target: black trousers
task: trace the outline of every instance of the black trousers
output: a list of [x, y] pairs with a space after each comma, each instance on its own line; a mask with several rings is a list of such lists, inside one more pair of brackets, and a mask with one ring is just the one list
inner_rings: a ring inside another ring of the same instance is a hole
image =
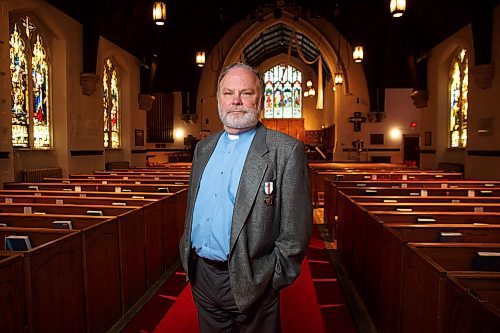
[[201, 258], [197, 258], [192, 264], [190, 279], [194, 301], [198, 310], [198, 315], [201, 333], [277, 333], [281, 332], [279, 297], [279, 291], [273, 290], [270, 286], [269, 289], [250, 310], [244, 313], [239, 310], [235, 302], [231, 288], [229, 274], [228, 270], [217, 268], [207, 263]]

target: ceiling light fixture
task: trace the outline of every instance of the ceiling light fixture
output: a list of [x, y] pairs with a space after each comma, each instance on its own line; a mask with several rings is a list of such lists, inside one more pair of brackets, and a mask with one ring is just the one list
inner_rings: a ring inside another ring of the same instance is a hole
[[198, 51], [196, 54], [196, 63], [198, 67], [203, 67], [205, 63], [205, 52], [203, 51]]
[[165, 25], [166, 19], [166, 6], [165, 2], [161, 1], [154, 1], [153, 4], [153, 20], [156, 25], [160, 25], [161, 26]]
[[353, 55], [353, 59], [355, 63], [361, 63], [364, 57], [364, 55], [363, 46], [359, 45], [358, 45], [354, 47]]
[[335, 72], [334, 80], [334, 84], [337, 85], [342, 85], [343, 83], [343, 78], [342, 73], [338, 72], [336, 74]]
[[390, 11], [393, 17], [398, 18], [396, 17], [401, 17], [405, 13], [406, 7], [406, 1], [404, 0], [391, 0], [390, 3]]

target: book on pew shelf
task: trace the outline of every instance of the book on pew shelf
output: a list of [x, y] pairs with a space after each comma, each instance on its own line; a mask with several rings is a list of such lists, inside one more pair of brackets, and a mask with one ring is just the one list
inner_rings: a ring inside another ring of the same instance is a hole
[[73, 229], [72, 225], [72, 221], [68, 220], [64, 221], [53, 221], [54, 228], [61, 229]]
[[32, 207], [24, 207], [23, 209], [23, 213], [26, 214], [32, 214]]
[[64, 203], [63, 199], [56, 199], [55, 203], [57, 204], [55, 205], [63, 205]]
[[435, 178], [443, 178], [443, 175], [439, 174], [437, 174], [436, 173]]
[[494, 187], [495, 185], [491, 183], [487, 183], [483, 185], [486, 187]]
[[184, 183], [180, 182], [174, 182], [174, 184], [178, 185], [182, 185]]
[[468, 197], [474, 197], [475, 195], [475, 190], [468, 190]]
[[124, 202], [114, 202], [113, 201], [112, 206], [126, 206], [126, 203]]
[[86, 177], [89, 179], [97, 179], [93, 176], [88, 176], [90, 177]]
[[440, 233], [439, 242], [462, 242], [463, 240], [463, 234], [459, 232], [442, 232]]
[[484, 212], [484, 208], [482, 207], [474, 207], [474, 212]]
[[70, 181], [68, 180], [63, 180], [62, 183], [66, 184], [70, 184]]
[[166, 188], [160, 187], [159, 189], [158, 187], [158, 192], [161, 193], [169, 193], [169, 189], [168, 187]]
[[460, 203], [460, 200], [456, 199], [454, 199], [450, 201], [452, 202], [450, 203]]
[[377, 190], [368, 189], [364, 191], [366, 192], [364, 193], [369, 194], [376, 194], [377, 192]]
[[132, 192], [132, 190], [130, 189], [122, 189], [122, 192]]
[[420, 196], [420, 193], [416, 192], [410, 192], [410, 196]]
[[5, 249], [8, 251], [26, 251], [31, 249], [32, 247], [28, 236], [20, 235], [11, 235], [5, 237]]
[[5, 223], [0, 223], [0, 227], [6, 227], [9, 226]]
[[32, 214], [39, 215], [46, 215], [46, 213], [44, 212], [35, 212]]
[[371, 176], [367, 175], [368, 176], [364, 176], [364, 179], [371, 179]]
[[99, 210], [87, 210], [87, 215], [98, 216], [103, 216], [103, 212]]
[[367, 185], [364, 183], [357, 183], [356, 186], [361, 187], [363, 187]]
[[66, 191], [72, 191], [72, 189], [68, 188], [64, 188], [61, 190]]
[[480, 193], [481, 196], [490, 196], [492, 195], [492, 191], [490, 190], [481, 190]]
[[384, 199], [383, 202], [386, 203], [396, 203], [399, 201], [392, 199]]
[[144, 199], [144, 196], [132, 196], [132, 199]]
[[5, 198], [5, 203], [10, 204], [14, 203], [13, 202], [13, 199], [11, 198]]
[[28, 186], [28, 189], [33, 190], [38, 190], [39, 189], [38, 186]]
[[486, 226], [491, 224], [485, 223], [480, 223], [476, 222], [472, 224], [474, 225], [481, 226]]
[[142, 183], [139, 181], [135, 181], [134, 184], [139, 185]]
[[409, 212], [413, 211], [412, 208], [396, 208], [396, 211], [401, 212]]
[[473, 261], [472, 266], [472, 270], [479, 271], [500, 271], [500, 252], [493, 252], [479, 251]]
[[437, 220], [431, 217], [417, 217], [417, 222], [422, 223], [435, 223], [436, 221]]

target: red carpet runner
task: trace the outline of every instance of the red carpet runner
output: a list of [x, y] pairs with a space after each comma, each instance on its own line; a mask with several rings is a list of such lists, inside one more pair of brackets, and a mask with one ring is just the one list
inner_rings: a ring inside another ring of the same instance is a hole
[[[316, 228], [305, 260], [302, 266], [302, 274], [292, 286], [284, 290], [281, 295], [282, 333], [327, 333], [331, 332], [342, 333], [357, 332], [336, 278], [336, 274], [323, 242]], [[198, 333], [198, 323], [196, 310], [191, 294], [190, 286], [185, 281], [185, 276], [182, 272], [178, 272], [169, 278], [156, 294], [122, 332], [127, 333], [178, 333]]]

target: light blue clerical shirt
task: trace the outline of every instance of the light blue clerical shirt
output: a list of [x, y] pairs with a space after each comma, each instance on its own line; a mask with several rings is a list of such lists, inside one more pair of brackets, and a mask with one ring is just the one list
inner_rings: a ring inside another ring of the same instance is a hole
[[202, 176], [194, 208], [191, 237], [192, 245], [199, 256], [210, 259], [224, 261], [228, 259], [232, 218], [236, 195], [243, 167], [252, 141], [255, 135], [255, 129], [236, 135], [229, 135], [226, 131], [221, 135], [215, 149], [206, 166]]

